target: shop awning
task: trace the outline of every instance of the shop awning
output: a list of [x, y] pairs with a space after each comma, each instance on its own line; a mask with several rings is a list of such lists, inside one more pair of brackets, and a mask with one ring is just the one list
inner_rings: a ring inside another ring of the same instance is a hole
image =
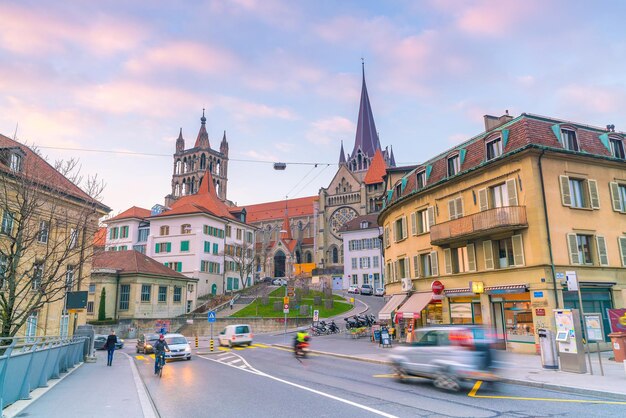
[[399, 319], [406, 318], [420, 318], [421, 312], [433, 299], [433, 293], [428, 292], [426, 293], [418, 293], [414, 294], [397, 310], [397, 314]]
[[470, 296], [474, 296], [470, 288], [457, 288], [453, 289], [445, 289], [443, 294], [447, 297], [451, 297]]
[[378, 314], [378, 318], [381, 320], [387, 320], [391, 319], [391, 315], [393, 311], [397, 310], [400, 305], [407, 299], [407, 294], [397, 294], [392, 296], [390, 300], [385, 304]]
[[491, 295], [504, 294], [508, 294], [523, 293], [527, 292], [528, 288], [527, 284], [519, 284], [517, 285], [511, 285], [493, 286], [485, 287], [484, 289], [485, 293]]

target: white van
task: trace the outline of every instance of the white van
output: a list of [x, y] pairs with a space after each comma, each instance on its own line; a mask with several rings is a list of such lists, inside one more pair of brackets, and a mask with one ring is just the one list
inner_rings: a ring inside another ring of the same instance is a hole
[[224, 328], [220, 333], [218, 337], [220, 347], [221, 346], [226, 346], [231, 347], [235, 345], [246, 345], [250, 346], [253, 340], [253, 336], [250, 325], [245, 324], [238, 324], [234, 325], [229, 325]]

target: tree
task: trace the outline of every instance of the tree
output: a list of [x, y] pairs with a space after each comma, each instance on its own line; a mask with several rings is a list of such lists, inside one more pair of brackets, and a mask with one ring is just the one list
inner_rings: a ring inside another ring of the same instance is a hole
[[[227, 244], [225, 248], [224, 255], [225, 264], [224, 269], [224, 278], [229, 270], [236, 273], [244, 290], [247, 286], [247, 279], [253, 276], [255, 260], [255, 250], [256, 246], [253, 238], [250, 243], [246, 237], [241, 244]], [[227, 286], [223, 286], [225, 292]]]
[[106, 289], [103, 287], [101, 292], [99, 305], [98, 318], [99, 321], [104, 321], [106, 318]]
[[37, 152], [20, 143], [0, 135], [0, 208], [2, 220], [0, 231], [0, 337], [12, 337], [17, 335], [31, 317], [36, 318], [41, 311], [48, 315], [48, 310], [41, 309], [49, 305], [62, 310], [67, 291], [79, 290], [85, 276], [89, 275], [93, 250], [93, 236], [98, 225], [98, 219], [111, 210], [99, 201], [105, 185], [95, 176], [82, 177], [78, 160], [58, 161], [52, 166]]

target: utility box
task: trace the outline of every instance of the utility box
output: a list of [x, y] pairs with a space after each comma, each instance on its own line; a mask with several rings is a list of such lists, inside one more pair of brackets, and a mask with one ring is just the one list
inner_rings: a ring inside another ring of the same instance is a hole
[[542, 368], [549, 369], [558, 370], [559, 366], [558, 361], [558, 354], [557, 350], [555, 337], [554, 332], [548, 329], [538, 329], [539, 342], [542, 362]]
[[556, 326], [556, 340], [558, 344], [558, 354], [560, 358], [560, 367], [562, 371], [565, 371], [583, 374], [587, 372], [581, 325], [580, 315], [578, 309], [558, 309], [554, 311]]

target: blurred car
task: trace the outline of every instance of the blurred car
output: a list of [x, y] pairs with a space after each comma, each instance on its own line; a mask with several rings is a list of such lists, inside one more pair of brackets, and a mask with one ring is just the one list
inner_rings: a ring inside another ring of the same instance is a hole
[[272, 284], [273, 280], [271, 277], [264, 277], [262, 280], [263, 284], [264, 283]]
[[[108, 336], [109, 335], [96, 334], [94, 337], [94, 349], [98, 350], [102, 350], [106, 349], [105, 346]], [[116, 349], [120, 349], [124, 347], [124, 340], [118, 337], [117, 342], [115, 346]]]
[[385, 295], [385, 291], [384, 288], [376, 288], [374, 291], [374, 296], [381, 296], [381, 297]]
[[367, 284], [363, 284], [360, 289], [360, 293], [364, 295], [373, 295], [373, 289], [371, 285]]
[[153, 346], [159, 338], [159, 334], [142, 334], [138, 336], [136, 347], [136, 353], [150, 354], [154, 352]]
[[226, 346], [231, 347], [235, 345], [246, 345], [250, 346], [253, 341], [253, 334], [251, 328], [248, 324], [237, 324], [226, 326], [220, 333], [218, 337], [218, 341], [220, 346]]
[[348, 293], [359, 294], [360, 292], [358, 287], [356, 286], [350, 286], [348, 290]]
[[165, 352], [165, 357], [166, 361], [168, 360], [179, 359], [191, 360], [191, 347], [189, 343], [186, 338], [181, 334], [165, 334], [165, 340], [168, 344], [169, 350]]
[[287, 285], [287, 281], [286, 279], [282, 279], [278, 278], [273, 280], [272, 284], [278, 286], [285, 286]]
[[499, 380], [491, 341], [485, 337], [485, 331], [482, 327], [462, 326], [441, 327], [423, 328], [415, 331], [415, 341], [405, 346], [396, 346], [390, 353], [389, 358], [400, 380], [404, 381], [407, 376], [415, 376], [432, 379], [435, 386], [439, 388], [456, 391], [460, 390], [463, 382], [473, 382], [478, 380], [492, 382]]

